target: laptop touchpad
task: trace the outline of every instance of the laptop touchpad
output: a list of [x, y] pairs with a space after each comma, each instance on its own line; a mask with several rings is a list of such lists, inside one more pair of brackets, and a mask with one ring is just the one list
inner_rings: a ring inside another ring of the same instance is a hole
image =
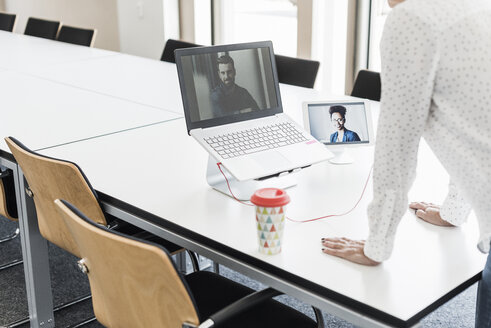
[[262, 152], [257, 154], [250, 154], [250, 158], [266, 171], [271, 172], [281, 172], [282, 170], [290, 168], [291, 162], [285, 157], [280, 153], [276, 151], [270, 151], [266, 152]]

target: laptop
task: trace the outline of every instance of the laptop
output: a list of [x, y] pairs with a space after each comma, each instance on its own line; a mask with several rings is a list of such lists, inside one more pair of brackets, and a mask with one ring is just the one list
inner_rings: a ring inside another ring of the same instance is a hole
[[217, 162], [221, 162], [233, 177], [240, 181], [283, 175], [331, 158], [332, 154], [319, 142], [283, 112], [272, 43], [271, 41], [181, 49], [175, 51], [176, 61], [188, 134], [195, 138]]

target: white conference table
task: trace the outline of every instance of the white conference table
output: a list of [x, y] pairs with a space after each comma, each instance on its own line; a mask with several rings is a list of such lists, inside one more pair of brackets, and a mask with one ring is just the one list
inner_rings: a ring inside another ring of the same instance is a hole
[[74, 65], [70, 63], [62, 63], [54, 67], [39, 67], [30, 72], [39, 77], [69, 85], [140, 104], [181, 113], [183, 112], [180, 90], [178, 81], [176, 65], [170, 63], [122, 54], [116, 56], [95, 58], [91, 60], [81, 61]]
[[[358, 207], [349, 215], [308, 223], [286, 222], [283, 252], [274, 256], [261, 255], [258, 251], [253, 208], [241, 204], [209, 187], [205, 181], [207, 154], [186, 132], [184, 118], [160, 124], [45, 150], [43, 154], [75, 161], [80, 165], [95, 188], [99, 192], [108, 212], [165, 238], [217, 261], [279, 290], [361, 326], [383, 327], [388, 326], [405, 327], [415, 325], [424, 316], [479, 279], [486, 258], [476, 250], [478, 228], [474, 218], [461, 228], [449, 229], [435, 227], [416, 219], [412, 211], [407, 212], [401, 223], [393, 255], [391, 259], [376, 267], [364, 267], [321, 253], [320, 238], [327, 236], [348, 236], [354, 238], [366, 238], [367, 231], [366, 207], [372, 197], [371, 184]], [[293, 200], [288, 207], [288, 215], [293, 218], [304, 219], [347, 211], [357, 202], [369, 173], [373, 157], [373, 146], [351, 150], [356, 159], [354, 164], [342, 166], [323, 163], [304, 170], [299, 174], [297, 186], [287, 190]], [[448, 178], [427, 147], [422, 144], [418, 170], [421, 174], [411, 192], [411, 197], [442, 201]], [[132, 156], [141, 166], [137, 179], [124, 179], [126, 166], [117, 164], [128, 157], [128, 146]], [[100, 162], [95, 159], [107, 158], [113, 160]]]
[[[63, 44], [67, 57], [57, 53], [55, 62], [48, 54], [62, 49], [54, 42], [15, 35], [0, 34], [0, 45], [7, 39], [15, 45], [0, 61], [5, 91], [18, 95], [32, 82], [32, 97], [38, 101], [23, 100], [0, 131], [17, 137], [33, 149], [41, 149], [44, 154], [77, 162], [87, 174], [90, 181], [101, 194], [106, 208], [110, 213], [229, 266], [280, 290], [361, 326], [410, 326], [416, 324], [422, 317], [478, 279], [485, 259], [475, 248], [477, 229], [474, 219], [459, 229], [439, 229], [418, 221], [408, 211], [400, 227], [393, 258], [377, 268], [366, 268], [321, 254], [321, 236], [345, 235], [356, 238], [365, 238], [367, 228], [365, 209], [371, 197], [371, 186], [357, 209], [348, 216], [303, 224], [288, 222], [285, 237], [285, 248], [280, 255], [269, 257], [257, 253], [253, 217], [250, 209], [209, 188], [205, 183], [206, 154], [186, 133], [183, 119], [175, 119], [181, 115], [176, 75], [172, 65], [135, 57]], [[368, 173], [372, 157], [370, 148], [359, 148], [353, 153], [357, 159], [356, 164], [345, 166], [319, 164], [300, 173], [299, 185], [289, 190], [293, 201], [287, 210], [293, 218], [305, 218], [343, 211], [356, 201]], [[44, 286], [49, 286], [46, 246], [39, 234], [36, 218], [31, 212], [32, 204], [26, 199], [21, 171], [17, 171], [16, 182], [29, 303], [31, 326], [54, 327], [50, 292]], [[427, 179], [417, 181], [411, 193], [433, 201], [442, 200], [448, 178], [441, 174], [430, 152], [424, 147], [418, 175], [426, 175]], [[316, 100], [323, 97], [312, 90], [281, 85], [284, 108], [294, 119], [301, 120], [301, 101]], [[21, 52], [31, 47], [44, 48], [45, 55], [17, 61], [12, 53]], [[0, 145], [0, 164], [17, 170], [3, 141]], [[19, 100], [13, 96], [0, 99], [2, 115]], [[138, 179], [126, 179], [128, 163], [141, 169]], [[37, 121], [27, 129], [22, 125], [29, 115]], [[56, 98], [60, 90], [70, 94], [63, 102]], [[119, 71], [125, 64], [130, 72], [145, 72], [141, 76]], [[84, 109], [103, 117], [93, 118], [83, 113]], [[92, 108], [92, 104], [101, 104], [101, 113]], [[52, 96], [43, 97], [43, 92], [34, 92], [38, 87]], [[353, 191], [338, 188], [348, 184]], [[37, 113], [40, 107], [49, 114]], [[59, 128], [66, 123], [70, 128]]]
[[91, 59], [118, 55], [118, 53], [104, 50], [72, 45], [65, 43], [34, 37], [4, 31], [0, 31], [0, 43], [1, 47], [0, 56], [0, 68], [3, 68], [20, 72], [30, 73], [33, 70], [41, 67], [48, 68], [63, 63], [69, 63], [78, 62]]
[[64, 85], [40, 79], [32, 76], [20, 74], [10, 71], [0, 73], [0, 89], [3, 90], [1, 99], [2, 109], [0, 128], [2, 135], [0, 142], [1, 149], [7, 149], [3, 137], [7, 136], [14, 136], [31, 149], [35, 150], [120, 131], [178, 118], [182, 115], [133, 103]]

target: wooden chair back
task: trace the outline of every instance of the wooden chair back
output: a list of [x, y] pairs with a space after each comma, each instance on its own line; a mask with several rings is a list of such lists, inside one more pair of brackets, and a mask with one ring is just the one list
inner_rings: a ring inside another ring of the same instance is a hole
[[59, 198], [67, 200], [82, 210], [99, 224], [107, 225], [107, 223], [96, 195], [82, 171], [76, 164], [66, 161], [40, 155], [30, 150], [13, 137], [4, 138], [22, 171], [32, 192], [37, 214], [40, 233], [46, 239], [80, 258], [77, 247], [63, 219], [54, 205], [54, 200]]
[[61, 27], [57, 37], [58, 41], [69, 43], [83, 46], [92, 47], [96, 36], [96, 31], [92, 29], [85, 29], [74, 27], [63, 25]]
[[56, 200], [55, 203], [61, 216], [62, 215], [78, 246], [82, 259], [78, 264], [88, 276], [92, 295], [94, 312], [99, 322], [105, 326], [113, 328], [126, 327], [182, 327], [184, 322], [199, 326], [199, 320], [194, 301], [186, 284], [178, 273], [170, 256], [166, 250], [155, 244], [133, 238], [97, 225], [71, 204], [63, 200]]

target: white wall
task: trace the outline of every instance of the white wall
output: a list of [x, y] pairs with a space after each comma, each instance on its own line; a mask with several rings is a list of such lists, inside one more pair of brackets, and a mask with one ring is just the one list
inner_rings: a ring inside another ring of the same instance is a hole
[[[171, 38], [178, 38], [179, 32], [178, 7], [177, 0], [117, 0], [118, 5], [119, 27], [119, 32], [121, 52], [157, 59], [160, 59], [166, 39]], [[165, 12], [165, 23], [164, 20], [164, 10]]]
[[85, 28], [93, 28], [98, 29], [94, 47], [106, 49], [156, 59], [160, 59], [166, 39], [171, 38], [179, 38], [178, 0], [0, 0], [0, 11], [4, 3], [4, 11], [17, 14], [18, 18], [14, 32], [23, 34], [29, 16], [60, 21], [64, 24]]
[[97, 34], [94, 46], [98, 48], [119, 51], [119, 37], [117, 11], [117, 0], [14, 0], [3, 0], [5, 5], [5, 11], [17, 14], [17, 23], [14, 32], [23, 34], [28, 17], [32, 16], [52, 20], [62, 21], [63, 24], [86, 28], [93, 28], [97, 29]]

